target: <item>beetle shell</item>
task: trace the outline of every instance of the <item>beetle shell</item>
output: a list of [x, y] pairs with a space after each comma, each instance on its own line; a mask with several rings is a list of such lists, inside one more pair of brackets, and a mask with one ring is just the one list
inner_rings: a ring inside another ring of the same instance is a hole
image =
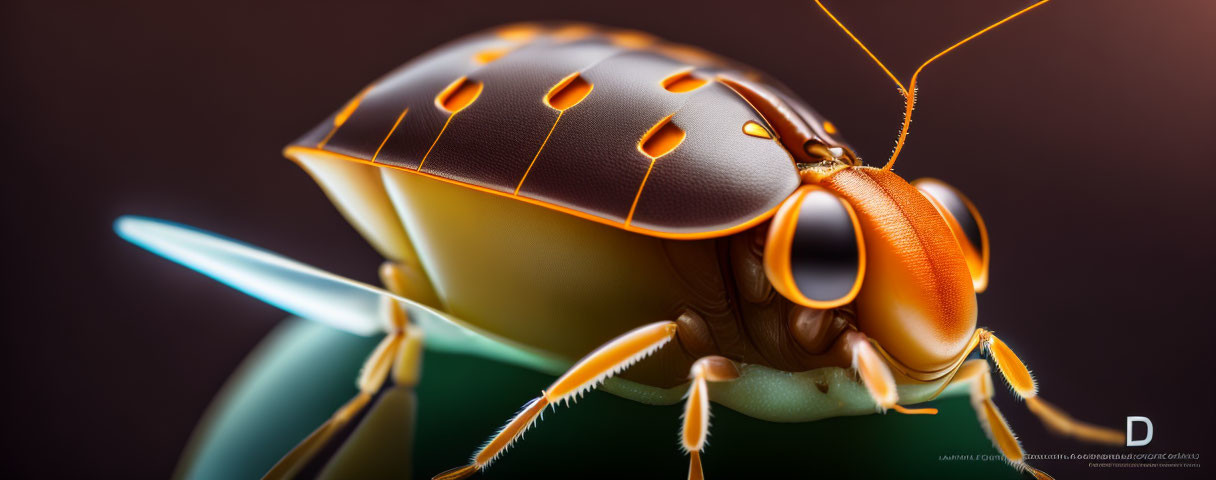
[[[767, 219], [800, 182], [793, 158], [765, 119], [749, 102], [719, 78], [760, 78], [756, 74], [721, 59], [635, 34], [628, 35], [600, 29], [572, 36], [570, 27], [500, 29], [462, 39], [414, 60], [370, 85], [338, 113], [292, 144], [294, 148], [314, 148], [538, 204], [625, 229], [667, 238], [704, 238], [731, 234]], [[804, 131], [823, 132], [821, 120], [779, 86], [762, 80], [750, 83], [790, 105], [791, 117]], [[667, 118], [685, 136], [670, 150], [653, 156], [642, 147], [644, 137]], [[561, 111], [546, 101], [548, 95], [574, 74], [591, 86], [585, 97]], [[664, 86], [686, 73], [693, 80], [669, 89]], [[463, 95], [456, 101], [445, 101], [445, 95]]]

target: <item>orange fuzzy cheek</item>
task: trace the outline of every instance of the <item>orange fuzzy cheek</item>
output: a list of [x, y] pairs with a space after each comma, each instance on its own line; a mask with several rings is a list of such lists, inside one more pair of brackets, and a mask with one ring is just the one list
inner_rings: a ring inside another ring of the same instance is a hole
[[964, 349], [975, 328], [977, 312], [975, 297], [969, 282], [965, 285], [966, 292], [957, 286], [929, 281], [918, 277], [889, 253], [870, 249], [871, 261], [866, 271], [864, 284], [856, 299], [858, 325], [864, 333], [874, 339], [894, 358], [910, 369], [929, 372], [949, 366]]

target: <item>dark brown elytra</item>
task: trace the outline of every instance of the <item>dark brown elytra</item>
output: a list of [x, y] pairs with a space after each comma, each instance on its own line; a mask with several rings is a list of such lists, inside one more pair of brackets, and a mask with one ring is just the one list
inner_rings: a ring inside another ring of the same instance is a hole
[[[318, 149], [527, 201], [632, 231], [670, 238], [707, 238], [736, 232], [766, 220], [800, 183], [796, 162], [806, 156], [804, 145], [841, 145], [825, 131], [822, 119], [784, 87], [743, 66], [690, 47], [666, 43], [643, 34], [576, 25], [510, 26], [466, 37], [413, 60], [363, 89], [348, 105], [288, 147]], [[655, 155], [643, 141], [665, 142]], [[570, 87], [579, 89], [573, 96], [561, 90]]]

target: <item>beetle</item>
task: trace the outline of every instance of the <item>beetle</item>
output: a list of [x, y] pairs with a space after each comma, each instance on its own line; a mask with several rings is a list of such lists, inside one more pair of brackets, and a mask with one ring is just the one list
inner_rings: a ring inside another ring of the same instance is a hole
[[[614, 394], [651, 404], [685, 403], [680, 440], [689, 457], [689, 478], [700, 478], [711, 400], [753, 417], [774, 421], [801, 421], [890, 410], [906, 414], [933, 414], [935, 409], [904, 407], [934, 399], [948, 388], [967, 389], [986, 433], [1009, 463], [1042, 479], [1046, 474], [1025, 464], [1023, 450], [995, 405], [988, 362], [967, 357], [978, 348], [987, 351], [1007, 383], [1050, 428], [1085, 440], [1119, 444], [1122, 433], [1076, 421], [1038, 397], [1035, 380], [1011, 348], [977, 323], [976, 295], [988, 286], [989, 239], [979, 210], [961, 193], [938, 179], [904, 180], [892, 170], [908, 132], [919, 73], [931, 62], [992, 28], [1047, 2], [1042, 0], [968, 37], [921, 64], [906, 87], [820, 2], [815, 2], [896, 82], [908, 105], [895, 151], [883, 168], [866, 167], [829, 122], [780, 84], [740, 64], [643, 34], [577, 24], [508, 26], [468, 37], [420, 57], [370, 84], [334, 114], [285, 149], [285, 154], [309, 173], [359, 232], [387, 259], [381, 273], [387, 291], [341, 278], [215, 236], [147, 219], [121, 218], [115, 228], [126, 238], [307, 318], [361, 334], [387, 333], [358, 376], [359, 393], [269, 472], [271, 478], [291, 476], [387, 385], [414, 386], [422, 346], [473, 352], [560, 375], [475, 453], [468, 464], [436, 475], [437, 479], [464, 478], [486, 468], [534, 424], [545, 408], [568, 402], [601, 385]], [[794, 402], [769, 402], [776, 392], [797, 394]]]

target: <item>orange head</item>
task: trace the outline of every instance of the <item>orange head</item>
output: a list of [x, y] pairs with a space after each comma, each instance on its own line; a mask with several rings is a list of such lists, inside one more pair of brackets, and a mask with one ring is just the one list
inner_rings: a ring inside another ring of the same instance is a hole
[[977, 314], [976, 294], [987, 287], [989, 246], [983, 222], [974, 206], [960, 192], [937, 180], [923, 179], [910, 184], [891, 170], [905, 142], [916, 97], [917, 77], [928, 64], [989, 30], [1049, 1], [1043, 0], [1001, 20], [952, 45], [920, 65], [906, 86], [819, 1], [815, 2], [896, 83], [906, 102], [903, 125], [892, 155], [881, 169], [857, 166], [856, 157], [833, 154], [820, 163], [800, 165], [805, 183], [777, 211], [769, 228], [765, 252], [765, 270], [773, 286], [788, 299], [806, 307], [824, 309], [854, 304], [858, 328], [875, 340], [897, 362], [911, 371], [935, 372], [952, 365], [965, 350], [975, 329]]
[[791, 301], [810, 308], [827, 309], [853, 303], [858, 328], [875, 340], [895, 360], [912, 371], [933, 372], [951, 365], [965, 348], [974, 331], [977, 317], [976, 291], [981, 291], [987, 280], [987, 236], [981, 219], [971, 203], [954, 189], [938, 181], [926, 179], [910, 184], [889, 170], [866, 167], [842, 167], [823, 175], [807, 174], [808, 184], [799, 189], [779, 210], [771, 223], [765, 249], [765, 271], [776, 289]]

